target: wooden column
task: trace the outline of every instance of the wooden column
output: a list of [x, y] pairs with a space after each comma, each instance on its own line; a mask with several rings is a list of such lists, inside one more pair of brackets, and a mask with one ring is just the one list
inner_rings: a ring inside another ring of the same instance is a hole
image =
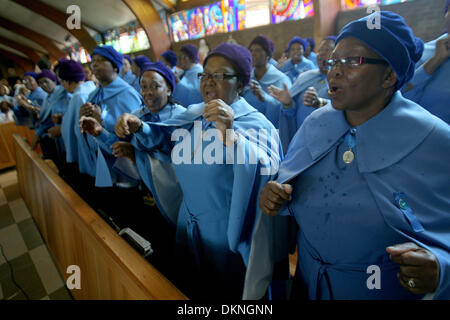
[[66, 12], [59, 11], [59, 10], [41, 1], [37, 0], [10, 0], [16, 3], [23, 6], [37, 14], [41, 15], [59, 25], [76, 38], [77, 38], [83, 47], [90, 52], [93, 50], [96, 45], [95, 41], [88, 32], [82, 25], [80, 29], [75, 29], [71, 30], [67, 29], [67, 20], [69, 16]]
[[330, 35], [337, 35], [336, 24], [337, 15], [341, 9], [341, 0], [314, 0], [314, 37], [317, 44], [324, 38]]
[[122, 0], [130, 9], [133, 12], [137, 19], [144, 29], [146, 33], [149, 40], [154, 57], [157, 59], [161, 53], [169, 49], [171, 45], [169, 37], [165, 31], [161, 20], [157, 12], [149, 0]]

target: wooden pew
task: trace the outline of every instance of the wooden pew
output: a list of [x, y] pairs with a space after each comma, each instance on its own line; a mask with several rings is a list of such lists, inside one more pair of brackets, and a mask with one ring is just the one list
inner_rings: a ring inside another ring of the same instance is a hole
[[28, 128], [23, 126], [16, 126], [14, 122], [8, 122], [0, 124], [0, 170], [7, 168], [14, 167], [16, 163], [15, 158], [14, 149], [13, 134], [18, 134], [23, 137], [26, 138], [30, 145], [31, 145], [34, 136], [34, 132]]
[[81, 276], [81, 289], [72, 289], [71, 293], [75, 299], [150, 299], [181, 300], [188, 299], [175, 286], [147, 261], [143, 258], [124, 240], [55, 173], [30, 147], [20, 136], [14, 135], [17, 164], [17, 171], [20, 191], [55, 261], [60, 272], [66, 280], [72, 275], [67, 273], [67, 268], [72, 265], [80, 266]]

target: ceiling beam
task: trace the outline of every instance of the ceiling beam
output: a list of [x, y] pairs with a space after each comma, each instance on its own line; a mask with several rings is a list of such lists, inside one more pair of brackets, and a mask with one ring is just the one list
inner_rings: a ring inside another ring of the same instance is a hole
[[43, 35], [36, 32], [30, 29], [24, 27], [14, 22], [4, 18], [0, 17], [0, 26], [13, 32], [21, 35], [27, 38], [40, 45], [47, 50], [51, 58], [57, 60], [62, 57], [65, 56], [64, 52], [59, 49], [52, 41], [52, 40]]
[[12, 53], [0, 48], [0, 55], [4, 56], [6, 58], [11, 60], [21, 67], [26, 71], [34, 71], [32, 63], [21, 57], [13, 53]]
[[37, 54], [34, 50], [28, 47], [9, 39], [0, 36], [0, 43], [23, 53], [27, 56], [35, 63], [37, 63], [41, 56]]
[[39, 0], [10, 0], [12, 1], [20, 5], [21, 5], [37, 14], [41, 15], [59, 25], [76, 38], [84, 48], [90, 52], [93, 50], [96, 45], [95, 40], [91, 37], [89, 33], [82, 25], [80, 29], [75, 29], [71, 30], [67, 29], [67, 20], [70, 16], [65, 12], [59, 11], [59, 10]]
[[145, 31], [149, 40], [153, 54], [155, 59], [157, 59], [161, 53], [169, 49], [171, 44], [169, 37], [165, 31], [161, 20], [157, 12], [149, 0], [121, 0], [126, 4], [136, 17], [139, 22]]

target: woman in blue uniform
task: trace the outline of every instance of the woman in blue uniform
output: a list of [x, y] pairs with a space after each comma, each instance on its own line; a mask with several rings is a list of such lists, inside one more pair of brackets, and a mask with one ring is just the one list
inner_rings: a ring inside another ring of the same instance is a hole
[[284, 152], [287, 152], [288, 146], [291, 140], [307, 116], [313, 112], [317, 108], [324, 106], [328, 101], [328, 84], [326, 80], [326, 76], [328, 71], [328, 67], [326, 63], [334, 47], [336, 37], [331, 36], [324, 39], [320, 44], [318, 49], [317, 62], [320, 67], [317, 69], [306, 71], [299, 76], [291, 88], [285, 87], [269, 86], [268, 93], [273, 97], [282, 103], [280, 118], [280, 138], [282, 142]]
[[[238, 95], [250, 79], [252, 65], [250, 52], [242, 46], [225, 43], [220, 45], [207, 56], [204, 63], [204, 73], [200, 74], [203, 103], [191, 105], [184, 113], [162, 122], [122, 122], [116, 128], [116, 133], [120, 138], [130, 134], [130, 127], [139, 128], [135, 136], [138, 142], [161, 157], [170, 159], [183, 194], [183, 198], [178, 216], [173, 218], [177, 227], [176, 241], [182, 267], [179, 271], [183, 281], [177, 284], [189, 297], [210, 299], [219, 298], [261, 298], [266, 291], [275, 254], [273, 250], [274, 240], [271, 227], [257, 209], [256, 197], [261, 187], [277, 169], [279, 158], [279, 140], [272, 124], [260, 113]], [[263, 162], [252, 163], [244, 158], [248, 153], [259, 154]], [[269, 251], [271, 260], [261, 265], [262, 258]], [[256, 245], [266, 245], [266, 251], [253, 246]], [[257, 142], [261, 139], [266, 139], [266, 144]], [[246, 273], [246, 267], [255, 272]], [[259, 138], [254, 135], [260, 129]], [[261, 241], [252, 241], [261, 236]], [[215, 147], [212, 153], [211, 144]], [[246, 285], [243, 293], [244, 281]], [[210, 157], [215, 156], [212, 162]]]
[[403, 98], [398, 90], [413, 77], [415, 63], [422, 56], [423, 42], [415, 37], [403, 18], [393, 12], [381, 11], [381, 29], [368, 29], [367, 24], [378, 12], [344, 26], [337, 39], [336, 46], [329, 61], [330, 69], [328, 76], [331, 104], [314, 111], [305, 121], [291, 142], [288, 152], [281, 166], [277, 180], [268, 183], [260, 195], [260, 205], [267, 214], [276, 214], [281, 208], [281, 213], [294, 215], [300, 229], [297, 236], [298, 252], [297, 280], [305, 285], [309, 299], [419, 299], [433, 296], [437, 299], [450, 299], [450, 218], [448, 214], [450, 206], [450, 187], [448, 177], [445, 173], [450, 172], [450, 129], [447, 124], [410, 100]]
[[[175, 238], [175, 222], [168, 217], [172, 217], [178, 213], [182, 197], [171, 163], [158, 158], [154, 153], [139, 142], [135, 135], [141, 121], [162, 122], [185, 112], [185, 108], [173, 102], [171, 95], [175, 86], [175, 78], [171, 70], [159, 61], [155, 63], [150, 63], [142, 65], [141, 92], [145, 105], [131, 113], [126, 113], [119, 117], [116, 126], [120, 127], [122, 123], [134, 123], [136, 126], [130, 126], [130, 134], [127, 138], [130, 142], [122, 141], [116, 136], [111, 136], [111, 146], [114, 156], [120, 159], [127, 158], [136, 164], [140, 178], [155, 200], [157, 208], [152, 204], [144, 211], [129, 214], [130, 227], [151, 242], [153, 251], [151, 258], [151, 263], [162, 272], [170, 275], [170, 270], [174, 268], [173, 255], [173, 246]], [[170, 187], [174, 187], [179, 192], [171, 192]], [[123, 171], [134, 174], [125, 167]], [[160, 197], [164, 199], [159, 201]]]
[[418, 67], [412, 80], [403, 90], [405, 97], [419, 104], [433, 114], [450, 124], [450, 109], [449, 105], [450, 93], [449, 79], [450, 67], [450, 0], [447, 0], [446, 5], [444, 10], [446, 31], [442, 36], [426, 44], [423, 56], [421, 60], [424, 63]]
[[136, 188], [137, 182], [116, 172], [113, 167], [115, 159], [109, 147], [102, 142], [108, 137], [108, 133], [114, 132], [114, 127], [117, 120], [123, 113], [131, 112], [141, 107], [141, 95], [118, 76], [123, 62], [123, 56], [111, 46], [95, 47], [92, 53], [92, 68], [100, 86], [90, 93], [88, 100], [80, 109], [79, 116], [79, 125], [89, 146], [89, 153], [85, 155], [86, 163], [80, 165], [80, 171], [91, 176], [91, 188], [94, 181], [96, 191], [91, 203], [94, 208], [100, 208], [112, 216], [119, 216], [129, 209], [124, 207], [124, 199], [128, 198], [139, 199]]
[[263, 35], [259, 35], [250, 42], [249, 49], [252, 54], [253, 69], [251, 79], [249, 85], [244, 90], [242, 95], [249, 104], [265, 115], [267, 119], [271, 121], [275, 128], [279, 128], [279, 121], [280, 111], [282, 107], [281, 103], [277, 100], [270, 96], [267, 92], [269, 86], [283, 87], [284, 84], [287, 88], [290, 88], [292, 84], [290, 79], [285, 74], [269, 63], [275, 49], [272, 41]]
[[303, 56], [305, 50], [307, 45], [307, 42], [301, 38], [296, 36], [289, 42], [287, 51], [288, 51], [289, 58], [279, 69], [289, 77], [293, 84], [300, 74], [306, 71], [311, 70], [316, 68], [313, 62]]
[[197, 74], [203, 72], [203, 68], [198, 62], [198, 49], [194, 46], [190, 44], [187, 44], [181, 47], [177, 66], [184, 71], [179, 80], [173, 94], [173, 98], [183, 106], [188, 107], [189, 105], [202, 102], [202, 96], [200, 90], [200, 81]]

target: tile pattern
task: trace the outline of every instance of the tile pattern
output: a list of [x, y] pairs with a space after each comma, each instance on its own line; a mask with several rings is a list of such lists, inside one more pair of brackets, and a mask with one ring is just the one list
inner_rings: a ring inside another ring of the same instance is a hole
[[[73, 299], [65, 286], [63, 279], [59, 273], [32, 217], [20, 195], [17, 179], [17, 172], [14, 170], [0, 171], [0, 249], [9, 261], [8, 264], [0, 251], [0, 300], [22, 300], [26, 299], [37, 300], [68, 300]], [[11, 266], [14, 273], [14, 278], [26, 295], [14, 284], [11, 275]]]

